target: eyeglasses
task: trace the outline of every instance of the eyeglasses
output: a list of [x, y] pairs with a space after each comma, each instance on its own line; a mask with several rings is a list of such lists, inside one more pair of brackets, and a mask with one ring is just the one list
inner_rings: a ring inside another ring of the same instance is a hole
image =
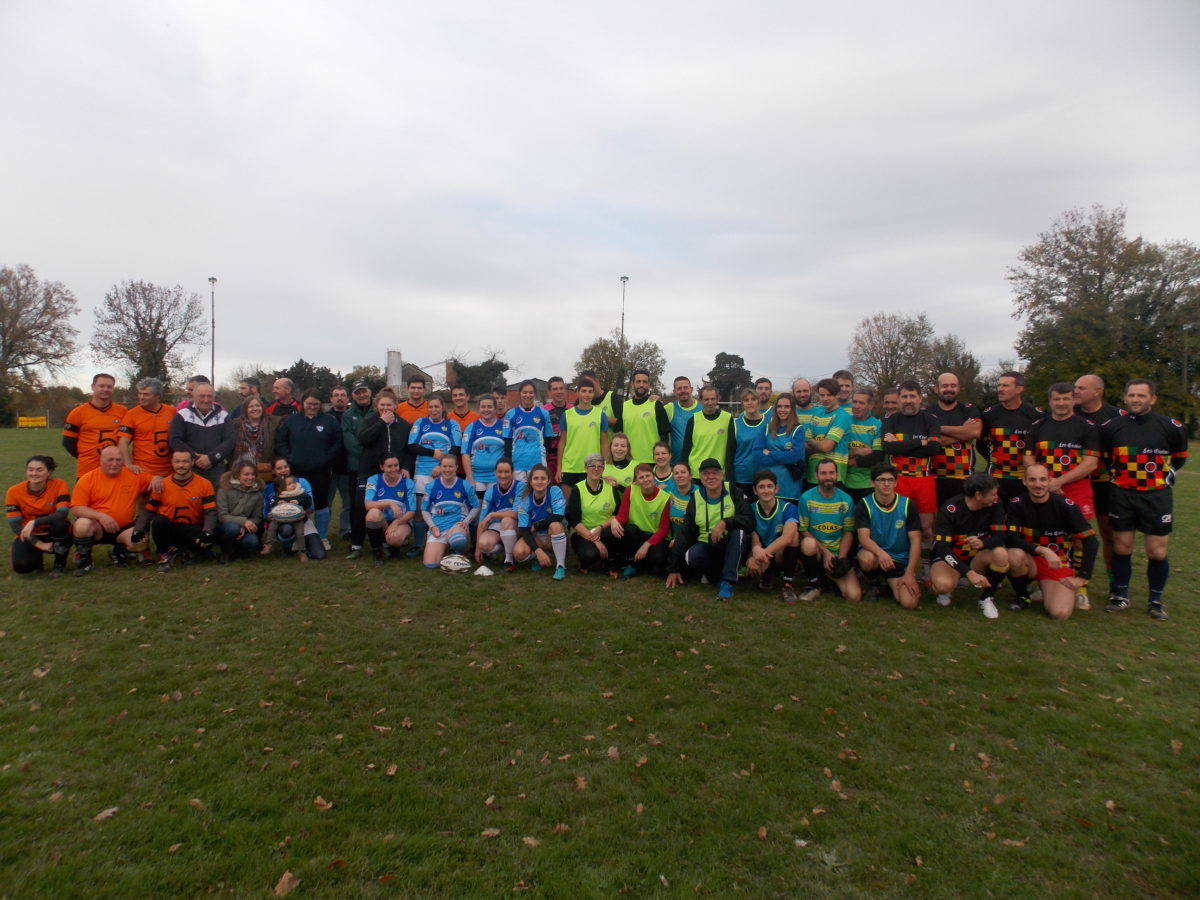
[[897, 478], [890, 476], [880, 476], [875, 479], [875, 483], [893, 483], [897, 482]]

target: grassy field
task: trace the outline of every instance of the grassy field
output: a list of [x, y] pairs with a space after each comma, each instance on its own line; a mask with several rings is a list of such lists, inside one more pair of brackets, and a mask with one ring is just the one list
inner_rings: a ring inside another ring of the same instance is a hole
[[[1036, 612], [985, 620], [965, 595], [949, 610], [928, 601], [912, 613], [888, 603], [851, 605], [829, 597], [794, 608], [747, 587], [721, 605], [706, 586], [669, 591], [649, 579], [620, 584], [591, 575], [553, 584], [546, 573], [481, 578], [425, 572], [412, 560], [376, 569], [334, 557], [320, 564], [277, 560], [189, 567], [163, 574], [98, 567], [87, 579], [4, 576], [0, 644], [0, 897], [270, 895], [287, 872], [300, 882], [291, 896], [729, 896], [1194, 896], [1200, 892], [1200, 716], [1200, 580], [1197, 576], [1199, 463], [1180, 478], [1166, 623], [1144, 616], [1144, 566], [1135, 562], [1134, 609], [1120, 616], [1093, 610], [1056, 625]], [[0, 470], [7, 485], [21, 477], [25, 455], [56, 445], [52, 434], [0, 432]]]

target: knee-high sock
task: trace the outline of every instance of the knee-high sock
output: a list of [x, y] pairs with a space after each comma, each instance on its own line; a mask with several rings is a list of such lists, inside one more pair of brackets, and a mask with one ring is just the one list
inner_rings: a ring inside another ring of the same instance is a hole
[[505, 563], [511, 563], [513, 560], [513, 551], [517, 538], [517, 532], [512, 529], [499, 531], [501, 541], [504, 549], [504, 559]]
[[1112, 587], [1113, 593], [1119, 596], [1127, 596], [1132, 573], [1132, 559], [1130, 554], [1119, 554], [1114, 552], [1112, 558]]
[[367, 537], [371, 545], [374, 550], [382, 550], [384, 545], [385, 523], [367, 521], [365, 528]]
[[1164, 558], [1159, 560], [1153, 559], [1147, 559], [1147, 577], [1150, 594], [1150, 601], [1155, 602], [1161, 602], [1164, 589], [1166, 585], [1169, 573], [1169, 560]]
[[565, 566], [567, 551], [567, 536], [564, 534], [552, 534], [550, 537], [552, 548], [557, 566]]

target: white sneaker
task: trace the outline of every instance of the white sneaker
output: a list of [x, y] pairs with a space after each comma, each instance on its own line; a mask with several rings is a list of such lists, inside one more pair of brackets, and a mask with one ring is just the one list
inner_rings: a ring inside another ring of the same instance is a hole
[[816, 600], [820, 595], [820, 589], [816, 587], [809, 587], [799, 594], [799, 600], [802, 602], [810, 602]]
[[326, 551], [331, 551], [331, 542], [327, 539], [322, 539], [322, 545]]
[[1077, 610], [1086, 611], [1092, 609], [1088, 593], [1080, 591], [1075, 593], [1075, 605]]
[[1043, 596], [1040, 586], [1035, 585], [1030, 591], [1028, 597], [1031, 602], [1042, 602]]
[[984, 597], [979, 602], [979, 607], [982, 614], [989, 619], [997, 619], [999, 615], [993, 599], [989, 597]]
[[936, 601], [940, 606], [947, 607], [951, 605], [952, 601], [952, 597], [950, 593], [942, 593], [937, 595]]

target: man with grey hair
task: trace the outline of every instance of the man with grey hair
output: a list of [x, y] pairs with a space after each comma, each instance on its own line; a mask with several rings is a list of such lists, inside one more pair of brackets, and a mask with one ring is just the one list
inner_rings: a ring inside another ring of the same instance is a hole
[[211, 384], [199, 384], [194, 391], [192, 405], [177, 413], [170, 423], [168, 439], [171, 451], [189, 450], [193, 455], [195, 467], [203, 473], [216, 478], [223, 472], [234, 446], [235, 438], [228, 412], [215, 405], [214, 391]]
[[266, 409], [267, 414], [281, 417], [300, 412], [300, 406], [294, 396], [296, 388], [295, 382], [288, 378], [282, 377], [273, 381], [272, 392], [275, 399]]
[[126, 412], [118, 428], [118, 445], [124, 457], [126, 468], [136, 474], [147, 473], [161, 477], [169, 477], [172, 473], [169, 442], [169, 426], [176, 412], [174, 407], [161, 401], [165, 386], [160, 379], [147, 377], [136, 383], [137, 405]]

